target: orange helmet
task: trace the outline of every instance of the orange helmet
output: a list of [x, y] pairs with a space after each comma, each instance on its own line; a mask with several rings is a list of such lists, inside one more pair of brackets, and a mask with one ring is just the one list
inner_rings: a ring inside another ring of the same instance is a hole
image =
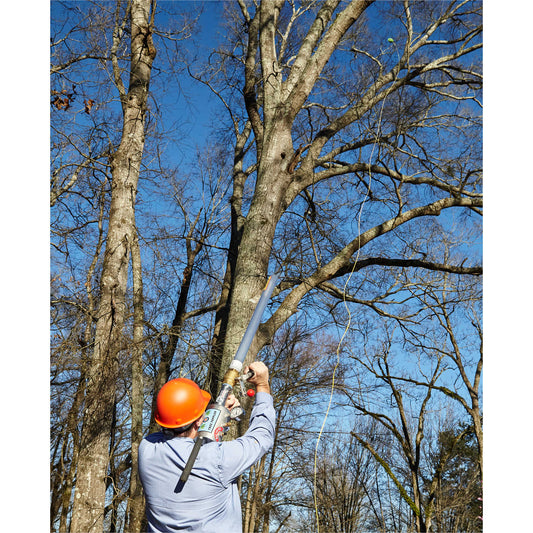
[[158, 394], [156, 402], [157, 407], [155, 417], [155, 421], [161, 426], [167, 428], [176, 428], [188, 425], [196, 420], [205, 410], [211, 398], [210, 394], [202, 389], [194, 382], [186, 378], [178, 378], [169, 381], [162, 387]]

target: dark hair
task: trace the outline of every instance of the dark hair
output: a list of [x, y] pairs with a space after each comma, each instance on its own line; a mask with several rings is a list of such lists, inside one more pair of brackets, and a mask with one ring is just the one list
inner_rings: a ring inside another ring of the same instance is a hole
[[170, 439], [179, 436], [191, 429], [192, 425], [193, 427], [194, 422], [191, 423], [185, 426], [174, 428], [163, 428], [163, 432], [166, 437]]

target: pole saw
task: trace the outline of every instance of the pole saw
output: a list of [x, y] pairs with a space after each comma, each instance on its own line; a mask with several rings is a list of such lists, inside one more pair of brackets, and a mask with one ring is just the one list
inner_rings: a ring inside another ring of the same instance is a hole
[[[206, 441], [213, 441], [220, 442], [225, 429], [231, 419], [235, 419], [244, 413], [243, 407], [236, 407], [230, 412], [225, 406], [226, 399], [231, 392], [242, 368], [244, 360], [259, 326], [262, 315], [271, 296], [279, 275], [273, 274], [268, 280], [259, 300], [236, 353], [224, 376], [221, 389], [214, 403], [209, 405], [199, 429], [197, 438], [191, 453], [180, 478], [180, 484], [186, 483], [202, 444]], [[253, 376], [253, 372], [249, 372], [241, 379], [246, 380]]]

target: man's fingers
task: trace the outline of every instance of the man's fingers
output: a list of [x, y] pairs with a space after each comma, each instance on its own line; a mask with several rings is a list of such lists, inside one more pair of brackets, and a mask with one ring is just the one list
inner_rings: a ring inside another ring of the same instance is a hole
[[240, 403], [233, 393], [230, 393], [227, 398], [225, 404], [226, 408], [230, 410], [234, 407], [240, 405]]

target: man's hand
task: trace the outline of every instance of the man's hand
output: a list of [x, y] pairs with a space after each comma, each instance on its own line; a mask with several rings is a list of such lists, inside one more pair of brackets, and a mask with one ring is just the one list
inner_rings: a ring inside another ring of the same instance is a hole
[[257, 361], [252, 363], [244, 369], [244, 375], [250, 370], [254, 371], [254, 375], [248, 379], [248, 382], [254, 384], [257, 392], [265, 392], [270, 393], [269, 378], [269, 372], [267, 366], [263, 362]]
[[227, 398], [225, 403], [225, 407], [230, 411], [235, 407], [241, 406], [240, 405], [240, 403], [233, 393], [230, 393]]

